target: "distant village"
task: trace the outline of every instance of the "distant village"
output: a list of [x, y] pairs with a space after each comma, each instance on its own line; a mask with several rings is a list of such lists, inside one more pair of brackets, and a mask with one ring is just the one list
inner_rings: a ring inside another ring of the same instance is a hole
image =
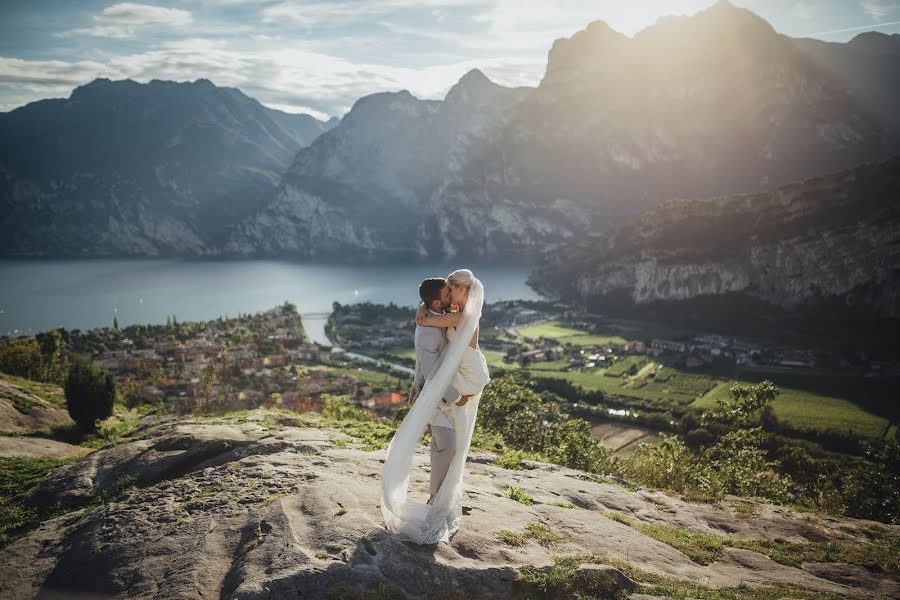
[[[385, 374], [384, 379], [395, 384], [387, 387], [353, 375], [355, 368], [353, 361], [325, 347], [308, 342], [295, 307], [287, 305], [249, 316], [202, 323], [191, 338], [151, 340], [149, 348], [135, 348], [135, 342], [122, 332], [107, 327], [89, 333], [102, 339], [102, 347], [113, 347], [95, 354], [93, 363], [114, 373], [120, 386], [133, 391], [132, 403], [164, 404], [175, 412], [188, 412], [195, 406], [225, 410], [236, 410], [261, 406], [281, 406], [295, 410], [321, 410], [324, 395], [346, 394], [368, 408], [389, 408], [405, 400], [405, 375]], [[160, 328], [161, 333], [174, 328], [171, 324]]]
[[[583, 314], [562, 303], [531, 301], [507, 301], [485, 305], [482, 318], [481, 345], [504, 352], [507, 361], [525, 365], [543, 361], [568, 361], [570, 367], [581, 369], [605, 368], [625, 355], [643, 355], [662, 360], [669, 366], [686, 369], [701, 369], [712, 365], [769, 368], [781, 370], [825, 368], [831, 370], [846, 369], [871, 374], [900, 374], [897, 364], [870, 360], [862, 355], [824, 357], [812, 349], [770, 345], [717, 334], [696, 335], [682, 339], [651, 338], [626, 340], [624, 344], [606, 343], [594, 346], [579, 344], [563, 344], [550, 337], [529, 337], [521, 334], [518, 327], [550, 321], [560, 323], [574, 330], [590, 334], [604, 331], [606, 326], [603, 318]], [[355, 304], [342, 307], [331, 316], [330, 327], [347, 347], [374, 354], [389, 353], [398, 347], [411, 347], [415, 328], [414, 310], [407, 308], [390, 307], [378, 314], [376, 305]]]
[[[295, 410], [321, 410], [326, 395], [348, 395], [360, 406], [387, 413], [405, 401], [415, 360], [413, 345], [415, 325], [413, 308], [364, 303], [344, 306], [335, 303], [325, 331], [345, 352], [308, 342], [296, 307], [288, 303], [264, 312], [204, 322], [178, 323], [173, 319], [165, 325], [117, 327], [71, 332], [77, 351], [89, 350], [96, 365], [113, 372], [121, 388], [128, 391], [130, 403], [165, 404], [171, 411], [188, 412], [194, 408], [232, 410], [265, 406], [281, 406]], [[623, 360], [630, 355], [653, 357], [656, 369], [663, 365], [686, 369], [702, 369], [717, 364], [778, 369], [856, 369], [869, 374], [897, 374], [896, 364], [883, 364], [860, 357], [841, 357], [824, 365], [811, 349], [771, 347], [717, 334], [694, 335], [688, 339], [630, 339], [617, 335], [626, 342], [593, 345], [565, 343], [551, 337], [522, 335], [520, 329], [550, 322], [583, 334], [608, 334], [609, 327], [602, 319], [579, 313], [560, 303], [533, 301], [509, 301], [484, 305], [480, 341], [483, 348], [503, 353], [505, 361], [523, 366], [553, 360], [559, 368], [578, 370], [607, 369], [620, 362], [623, 368], [639, 363]]]

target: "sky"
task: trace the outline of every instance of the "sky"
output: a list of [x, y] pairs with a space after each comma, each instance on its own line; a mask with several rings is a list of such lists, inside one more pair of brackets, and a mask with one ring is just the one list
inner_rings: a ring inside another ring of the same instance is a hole
[[[146, 3], [85, 0], [0, 0], [0, 113], [42, 98], [67, 98], [73, 89], [98, 77], [133, 80], [144, 83], [154, 79], [189, 81], [205, 78], [220, 86], [236, 87], [268, 107], [325, 118], [344, 115], [358, 98], [376, 92], [406, 89], [419, 98], [440, 98], [467, 71], [477, 67], [493, 80], [504, 85], [537, 85], [542, 77], [553, 40], [571, 35], [598, 19], [630, 37], [666, 14], [693, 14], [713, 4], [712, 0], [203, 0]], [[731, 0], [768, 20], [777, 31], [792, 36], [843, 42], [866, 30], [900, 34], [900, 0]]]

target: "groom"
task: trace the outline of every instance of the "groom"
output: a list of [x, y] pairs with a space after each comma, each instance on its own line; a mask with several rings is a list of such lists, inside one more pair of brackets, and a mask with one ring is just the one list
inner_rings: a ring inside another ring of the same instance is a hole
[[[429, 422], [431, 433], [430, 457], [431, 461], [430, 486], [430, 497], [427, 503], [430, 504], [443, 482], [456, 450], [456, 439], [453, 422], [443, 410], [460, 401], [462, 396], [451, 384], [444, 393]], [[424, 385], [426, 377], [431, 371], [439, 356], [448, 344], [446, 328], [417, 326], [415, 332], [416, 367], [413, 386], [410, 391], [410, 402], [413, 403]], [[419, 295], [427, 310], [435, 315], [444, 314], [450, 306], [450, 294], [446, 278], [429, 278], [422, 281], [419, 287]]]

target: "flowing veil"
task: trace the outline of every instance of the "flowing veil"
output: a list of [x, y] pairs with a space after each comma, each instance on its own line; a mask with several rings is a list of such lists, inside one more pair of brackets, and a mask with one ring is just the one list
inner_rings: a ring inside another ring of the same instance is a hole
[[381, 487], [381, 509], [387, 528], [398, 538], [422, 544], [430, 544], [448, 540], [459, 529], [462, 513], [462, 482], [466, 458], [471, 441], [481, 393], [476, 394], [463, 406], [455, 406], [447, 413], [453, 421], [456, 438], [456, 450], [445, 478], [431, 505], [407, 498], [413, 456], [426, 428], [440, 400], [457, 371], [481, 317], [484, 294], [483, 285], [476, 277], [470, 287], [468, 298], [454, 337], [437, 360], [418, 397], [391, 440], [382, 470]]

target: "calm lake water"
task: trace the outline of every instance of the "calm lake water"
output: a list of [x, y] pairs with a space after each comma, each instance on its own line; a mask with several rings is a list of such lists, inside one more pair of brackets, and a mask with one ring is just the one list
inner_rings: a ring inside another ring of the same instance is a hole
[[538, 295], [525, 284], [530, 266], [520, 264], [433, 262], [398, 264], [344, 264], [266, 260], [116, 259], [2, 259], [0, 263], [0, 335], [34, 334], [52, 328], [87, 329], [112, 325], [115, 316], [120, 325], [165, 323], [168, 315], [175, 314], [178, 321], [205, 320], [265, 310], [289, 301], [297, 305], [309, 335], [315, 342], [328, 343], [324, 335], [324, 323], [334, 301], [346, 304], [368, 301], [413, 306], [418, 303], [417, 286], [424, 277], [445, 276], [457, 268], [469, 267], [484, 284], [486, 302], [516, 299], [539, 299]]

